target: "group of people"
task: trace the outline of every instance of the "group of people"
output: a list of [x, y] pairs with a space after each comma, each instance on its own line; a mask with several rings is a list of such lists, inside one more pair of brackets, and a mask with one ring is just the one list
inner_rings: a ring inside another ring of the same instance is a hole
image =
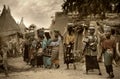
[[[69, 68], [69, 64], [73, 63], [74, 69], [76, 69], [75, 61], [76, 63], [76, 61], [74, 53], [75, 49], [74, 50], [75, 40], [75, 30], [73, 29], [74, 25], [71, 23], [69, 23], [67, 27], [66, 33], [63, 37], [58, 30], [54, 30], [54, 34], [52, 36], [50, 32], [43, 32], [38, 33], [38, 38], [32, 37], [32, 36], [28, 38], [25, 39], [24, 43], [22, 43], [23, 58], [25, 62], [33, 67], [37, 66], [38, 67], [42, 67], [50, 69], [51, 68], [58, 68], [60, 67], [59, 58], [59, 54], [60, 46], [61, 42], [63, 46], [64, 60], [64, 64], [66, 64], [68, 70]], [[118, 48], [118, 44], [114, 35], [111, 35], [111, 30], [110, 26], [107, 26], [103, 27], [104, 31], [102, 34], [95, 26], [89, 26], [87, 30], [87, 34], [83, 36], [82, 44], [81, 49], [82, 47], [82, 55], [84, 56], [85, 60], [86, 70], [86, 74], [88, 74], [89, 70], [98, 69], [99, 71], [99, 75], [102, 75], [99, 64], [99, 62], [98, 62], [101, 57], [103, 57], [104, 61], [105, 69], [106, 67], [106, 72], [108, 73], [109, 77], [109, 78], [113, 78], [114, 76], [113, 72], [113, 68], [112, 64], [115, 63], [115, 58], [117, 53], [117, 56], [120, 56], [119, 50], [116, 48]], [[4, 52], [8, 53], [7, 52], [4, 45], [2, 49], [1, 47], [0, 57], [5, 55], [1, 54], [1, 52]], [[100, 56], [98, 56], [98, 48], [100, 51], [100, 49], [102, 50]], [[4, 65], [5, 70], [6, 70], [5, 74], [7, 75], [7, 70], [8, 70], [6, 66]], [[5, 61], [4, 63], [6, 63]], [[6, 55], [5, 53], [4, 54]]]
[[[75, 31], [73, 28], [73, 24], [71, 23], [69, 23], [67, 27], [67, 33], [63, 36], [61, 35], [59, 31], [55, 30], [54, 33], [54, 39], [52, 38], [48, 32], [42, 34], [44, 35], [40, 36], [38, 40], [34, 39], [32, 40], [31, 45], [27, 44], [31, 42], [29, 42], [27, 41], [25, 45], [24, 58], [25, 62], [27, 58], [27, 62], [34, 66], [39, 64], [45, 67], [46, 68], [51, 68], [54, 66], [55, 68], [59, 68], [60, 67], [59, 60], [59, 48], [61, 40], [63, 40], [62, 43], [63, 43], [64, 63], [67, 67], [68, 70], [69, 68], [69, 64], [73, 63], [74, 69], [76, 69], [76, 65], [75, 64], [76, 60], [74, 54], [75, 36]], [[98, 29], [98, 27], [96, 30], [96, 26], [89, 26], [89, 28], [87, 30], [87, 34], [83, 36], [82, 45], [82, 52], [81, 50], [83, 57], [84, 55], [85, 60], [86, 70], [86, 74], [88, 74], [89, 70], [98, 69], [99, 73], [99, 75], [102, 75], [99, 64], [99, 61], [101, 57], [104, 61], [104, 64], [107, 72], [109, 76], [109, 78], [113, 78], [114, 76], [113, 72], [113, 68], [112, 64], [114, 63], [116, 64], [114, 59], [115, 59], [116, 54], [118, 56], [120, 56], [119, 52], [116, 51], [116, 48], [117, 44], [115, 36], [111, 35], [111, 27], [109, 26], [105, 26], [103, 27], [104, 31], [102, 34]], [[98, 50], [101, 50], [100, 56], [98, 56]], [[31, 54], [27, 53], [29, 55], [26, 55], [26, 52], [31, 52], [29, 53]], [[29, 45], [30, 47], [28, 48]], [[31, 51], [28, 51], [29, 50]]]
[[59, 62], [59, 47], [61, 40], [61, 36], [59, 32], [60, 31], [54, 30], [54, 33], [53, 38], [49, 32], [45, 32], [41, 34], [39, 34], [37, 39], [33, 37], [33, 38], [26, 39], [25, 43], [24, 44], [24, 53], [23, 58], [24, 56], [24, 61], [25, 61], [33, 67], [38, 66], [36, 67], [42, 66], [40, 67], [50, 68], [54, 68], [52, 67], [58, 68], [60, 67]]
[[[90, 25], [87, 30], [87, 33], [85, 34], [83, 34], [82, 43], [82, 47], [81, 45], [82, 51], [81, 50], [82, 54], [82, 57], [84, 57], [86, 69], [86, 73], [87, 75], [89, 71], [94, 69], [98, 69], [99, 73], [99, 75], [102, 75], [99, 64], [99, 61], [103, 60], [106, 71], [108, 74], [109, 75], [108, 78], [112, 78], [114, 77], [113, 68], [112, 64], [113, 64], [117, 65], [115, 59], [117, 56], [119, 59], [120, 55], [119, 48], [118, 46], [119, 42], [116, 37], [113, 33], [111, 27], [106, 25], [102, 26], [103, 31], [102, 33], [99, 27], [100, 26]], [[75, 30], [73, 29], [74, 25], [69, 23], [68, 27], [67, 28], [67, 33], [64, 37], [64, 43], [63, 41], [65, 49], [64, 54], [64, 62], [67, 66], [67, 69], [69, 69], [69, 64], [72, 63], [74, 67], [74, 69], [76, 69], [76, 65], [75, 64], [76, 60], [75, 57], [74, 53], [75, 55], [75, 50], [74, 46], [76, 41], [75, 40]], [[85, 29], [84, 30], [85, 32]]]
[[[99, 75], [101, 75], [101, 72], [100, 67], [98, 63], [98, 62], [102, 56], [103, 58], [103, 60], [106, 71], [108, 74], [109, 75], [108, 78], [113, 78], [114, 76], [113, 71], [113, 67], [112, 65], [113, 63], [116, 64], [115, 59], [116, 56], [120, 56], [119, 52], [117, 51], [120, 51], [116, 49], [117, 43], [116, 39], [114, 35], [112, 35], [111, 28], [110, 26], [104, 26], [103, 29], [104, 30], [102, 34], [95, 26], [90, 26], [88, 30], [88, 34], [83, 40], [83, 53], [85, 56], [86, 71], [87, 75], [89, 70], [98, 69], [99, 71]], [[99, 56], [98, 55], [98, 50], [102, 49], [101, 50], [103, 51], [99, 52], [102, 54]], [[97, 32], [96, 34], [94, 33]]]

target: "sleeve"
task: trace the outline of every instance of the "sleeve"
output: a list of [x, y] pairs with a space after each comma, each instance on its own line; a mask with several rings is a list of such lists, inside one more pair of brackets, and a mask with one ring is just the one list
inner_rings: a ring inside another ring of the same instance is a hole
[[66, 40], [67, 36], [68, 35], [65, 35], [63, 43], [66, 43], [67, 38]]
[[83, 38], [83, 42], [86, 43], [88, 43], [89, 40], [88, 37], [84, 37], [86, 38]]
[[98, 44], [98, 38], [99, 37], [95, 36], [95, 43]]
[[120, 52], [119, 50], [120, 46], [119, 48], [120, 44], [119, 46], [120, 41], [117, 41], [116, 44], [116, 52], [120, 58]]
[[111, 38], [113, 41], [113, 48], [116, 48], [117, 39], [113, 36]]
[[73, 35], [72, 43], [73, 42], [75, 42], [75, 35]]
[[42, 48], [45, 49], [46, 48], [47, 40], [44, 39], [42, 42]]
[[85, 50], [85, 48], [89, 40], [88, 37], [84, 37], [86, 38], [83, 38], [82, 43], [83, 41], [82, 48], [83, 53]]
[[86, 44], [87, 43], [83, 42], [82, 49], [83, 53], [85, 50]]
[[58, 37], [58, 41], [60, 44], [61, 40], [61, 36]]

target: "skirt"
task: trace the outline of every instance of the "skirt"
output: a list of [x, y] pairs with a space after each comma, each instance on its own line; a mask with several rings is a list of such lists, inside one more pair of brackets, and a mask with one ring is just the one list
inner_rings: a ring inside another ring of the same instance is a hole
[[91, 69], [100, 69], [99, 66], [97, 59], [97, 56], [92, 56], [86, 55], [85, 57], [86, 65], [86, 69], [87, 71]]
[[58, 47], [54, 47], [52, 50], [51, 61], [53, 64], [59, 64], [59, 48]]
[[39, 66], [43, 65], [43, 55], [39, 56], [37, 56], [37, 66]]
[[45, 68], [48, 68], [46, 67], [51, 66], [51, 58], [48, 56], [43, 56], [43, 63]]
[[74, 63], [75, 62], [75, 58], [73, 53], [71, 53], [71, 48], [68, 47], [67, 46], [66, 51], [64, 54], [64, 62], [65, 64]]

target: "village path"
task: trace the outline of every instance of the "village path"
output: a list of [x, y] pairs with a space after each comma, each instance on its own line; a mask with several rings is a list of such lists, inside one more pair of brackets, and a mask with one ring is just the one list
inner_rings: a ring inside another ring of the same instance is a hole
[[[19, 58], [11, 58], [7, 61], [9, 61], [9, 65], [13, 66], [14, 67], [13, 71], [10, 71], [9, 73], [9, 77], [5, 77], [4, 74], [5, 73], [0, 73], [0, 79], [106, 79], [107, 75], [105, 71], [105, 69], [103, 63], [100, 63], [100, 65], [102, 72], [102, 76], [100, 76], [98, 75], [98, 71], [96, 70], [93, 71], [95, 72], [89, 72], [89, 73], [87, 76], [85, 73], [85, 68], [83, 63], [77, 63], [77, 68], [78, 69], [74, 70], [71, 64], [71, 68], [68, 70], [66, 70], [66, 65], [63, 64], [63, 62], [61, 62], [61, 65], [59, 69], [53, 69], [37, 68], [32, 68], [24, 62], [23, 63], [23, 58], [21, 57], [17, 57]], [[115, 78], [113, 79], [120, 79], [120, 74], [119, 76], [120, 68], [120, 67], [114, 67]]]

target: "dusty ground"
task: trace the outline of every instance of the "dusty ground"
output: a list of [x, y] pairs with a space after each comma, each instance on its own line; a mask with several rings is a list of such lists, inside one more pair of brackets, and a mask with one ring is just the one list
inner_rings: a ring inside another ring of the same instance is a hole
[[[22, 57], [17, 57], [19, 58], [13, 58], [9, 59], [9, 66], [10, 64], [13, 68], [9, 73], [9, 77], [6, 78], [4, 75], [4, 73], [0, 73], [0, 79], [94, 79], [92, 78], [97, 79], [106, 79], [107, 75], [105, 71], [103, 63], [100, 63], [100, 65], [102, 72], [102, 76], [100, 76], [98, 75], [98, 71], [96, 70], [93, 71], [95, 72], [89, 72], [89, 73], [87, 76], [85, 73], [85, 68], [83, 63], [77, 63], [77, 68], [78, 69], [74, 70], [71, 64], [71, 68], [68, 70], [66, 70], [66, 65], [64, 65], [61, 61], [61, 67], [58, 69], [53, 69], [37, 68], [32, 68], [24, 62], [21, 60], [23, 60]], [[114, 67], [115, 78], [113, 79], [120, 79], [120, 74], [119, 76], [120, 68], [120, 67]]]

